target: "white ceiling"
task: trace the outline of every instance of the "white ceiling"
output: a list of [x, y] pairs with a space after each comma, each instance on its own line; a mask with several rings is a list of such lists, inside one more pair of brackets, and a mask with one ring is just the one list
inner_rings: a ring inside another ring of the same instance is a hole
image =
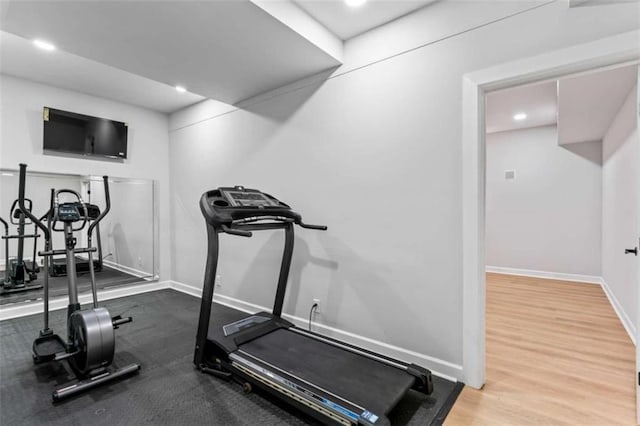
[[613, 119], [623, 104], [627, 96], [636, 83], [637, 79], [637, 66], [627, 66], [560, 80], [559, 84], [558, 129], [559, 144], [563, 144], [602, 140]]
[[[313, 1], [297, 0], [267, 4], [268, 0], [201, 1], [183, 0], [155, 0], [135, 1], [113, 0], [94, 1], [0, 0], [0, 73], [170, 113], [208, 97], [232, 104], [339, 65], [341, 41], [421, 8], [435, 0], [371, 0], [362, 7], [348, 8], [342, 0]], [[39, 51], [30, 43], [33, 38], [44, 38], [58, 47], [54, 52]], [[313, 17], [307, 22], [292, 12], [291, 8]], [[181, 94], [173, 89], [178, 84], [186, 87], [189, 92]], [[309, 35], [324, 32], [319, 39]]]
[[39, 0], [29, 1], [3, 0], [0, 29], [27, 39], [44, 38], [55, 44], [60, 50], [172, 86], [179, 84], [185, 86], [190, 92], [233, 104], [245, 99], [339, 65], [336, 59], [252, 2], [246, 1], [51, 1]]
[[[489, 133], [533, 127], [556, 124], [557, 110], [557, 81], [518, 87], [488, 93], [486, 97], [486, 131]], [[527, 119], [520, 121], [515, 121], [512, 116], [517, 113], [527, 113]]]
[[62, 51], [47, 52], [36, 48], [30, 40], [0, 31], [0, 73], [101, 97], [135, 105], [140, 105], [153, 110], [169, 113], [205, 99], [204, 97], [190, 93], [179, 93], [171, 86]]
[[[637, 65], [598, 71], [579, 76], [563, 78], [556, 81], [517, 87], [488, 93], [486, 99], [486, 129], [487, 133], [558, 124], [558, 144], [598, 141], [602, 140], [613, 119], [637, 81]], [[515, 122], [513, 115], [520, 112], [527, 113], [527, 119]]]
[[348, 6], [343, 0], [294, 0], [294, 2], [328, 29], [343, 40], [348, 39], [415, 11], [437, 0], [370, 0], [361, 6], [353, 7]]

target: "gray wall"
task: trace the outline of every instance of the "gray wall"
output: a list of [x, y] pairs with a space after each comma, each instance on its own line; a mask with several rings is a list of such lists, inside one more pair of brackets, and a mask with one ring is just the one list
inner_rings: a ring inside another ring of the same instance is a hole
[[[179, 114], [181, 123], [170, 128], [173, 279], [196, 288], [202, 286], [206, 248], [205, 226], [197, 205], [203, 191], [220, 186], [240, 184], [273, 193], [303, 213], [307, 222], [328, 224], [328, 233], [299, 230], [286, 312], [303, 318], [307, 316], [314, 296], [322, 299], [323, 309], [317, 321], [406, 350], [405, 357], [441, 372], [461, 376], [462, 348], [462, 315], [461, 150], [462, 75], [467, 72], [638, 28], [637, 4], [568, 9], [566, 2], [556, 2], [473, 29], [463, 24], [477, 16], [459, 10], [459, 2], [440, 2], [435, 9], [429, 8], [346, 42], [346, 64], [325, 81], [297, 85], [279, 90], [217, 116]], [[221, 294], [268, 307], [274, 292], [282, 237], [266, 234], [250, 240], [223, 236], [220, 264]], [[482, 3], [481, 24], [506, 16], [502, 8], [515, 7], [513, 2]], [[455, 13], [438, 15], [438, 11], [450, 7]]]
[[[557, 129], [555, 125], [521, 130], [495, 133], [487, 135], [486, 156], [486, 263], [491, 266], [570, 274], [587, 275], [597, 277], [601, 276], [602, 182], [602, 145], [599, 141], [558, 146]], [[505, 179], [506, 170], [515, 170], [515, 179]]]
[[638, 152], [639, 147], [637, 122], [638, 110], [636, 104], [636, 87], [630, 93], [607, 132], [603, 141], [603, 218], [602, 239], [603, 245], [602, 268], [602, 277], [622, 311], [621, 315], [626, 326], [634, 331], [637, 308], [637, 293], [638, 289], [637, 266], [638, 258], [624, 253], [624, 248], [631, 248], [638, 245], [637, 238], [640, 232], [637, 228], [638, 207], [638, 181], [639, 177]]

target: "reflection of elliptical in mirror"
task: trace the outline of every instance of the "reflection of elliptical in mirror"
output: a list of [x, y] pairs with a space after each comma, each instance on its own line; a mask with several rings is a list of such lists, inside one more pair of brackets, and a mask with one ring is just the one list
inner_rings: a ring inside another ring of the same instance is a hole
[[[99, 292], [114, 287], [125, 287], [157, 280], [158, 239], [157, 212], [154, 180], [110, 177], [109, 181], [112, 209], [94, 231], [93, 244], [99, 249], [94, 255], [96, 285]], [[40, 219], [49, 209], [50, 188], [66, 188], [76, 191], [89, 206], [90, 218], [97, 217], [105, 208], [103, 181], [100, 176], [36, 172], [29, 170], [27, 175], [26, 190], [33, 202], [33, 214]], [[16, 170], [0, 169], [0, 216], [8, 223], [9, 210], [18, 193], [18, 174]], [[50, 297], [66, 297], [66, 263], [63, 255], [59, 255], [50, 269], [49, 281]], [[41, 287], [43, 283], [42, 260], [37, 254], [43, 247], [42, 236], [35, 243], [31, 237], [23, 241], [24, 263], [30, 265], [33, 260], [32, 252], [36, 250], [36, 266], [41, 270], [30, 284]], [[78, 294], [90, 294], [90, 281], [87, 254], [77, 254]], [[29, 301], [39, 294], [38, 290], [15, 293], [0, 294], [0, 306]], [[4, 264], [6, 255], [5, 242], [0, 240], [0, 282], [5, 280]], [[51, 238], [53, 249], [62, 249], [65, 245], [64, 236], [59, 232], [53, 232]], [[9, 257], [17, 257], [17, 239], [9, 239]], [[80, 232], [76, 236], [79, 246], [87, 246], [87, 236]], [[26, 234], [32, 234], [31, 224], [26, 226]], [[10, 225], [9, 233], [14, 234], [15, 229]], [[0, 222], [0, 235], [5, 232]]]
[[[47, 222], [47, 226], [31, 212], [31, 206], [27, 207], [25, 198], [26, 164], [20, 164], [19, 196], [19, 208], [22, 214], [30, 219], [44, 234], [44, 250], [38, 253], [44, 257], [44, 325], [33, 344], [33, 359], [36, 364], [54, 361], [66, 361], [74, 374], [74, 381], [55, 390], [52, 395], [54, 402], [138, 372], [141, 366], [135, 363], [117, 368], [112, 366], [115, 350], [115, 340], [114, 329], [132, 321], [131, 317], [111, 316], [106, 308], [98, 306], [98, 298], [93, 265], [93, 254], [98, 249], [92, 246], [93, 231], [110, 210], [110, 199], [107, 175], [103, 177], [105, 200], [105, 209], [91, 221], [89, 207], [77, 191], [70, 189], [51, 189], [50, 208], [43, 218]], [[64, 254], [66, 264], [68, 291], [67, 322], [66, 339], [54, 333], [49, 326], [49, 269], [53, 256]], [[88, 254], [88, 265], [91, 279], [92, 307], [82, 308], [79, 302], [76, 267], [77, 254]], [[56, 250], [51, 245], [51, 235], [55, 232], [63, 232], [65, 244], [64, 249]], [[75, 235], [86, 231], [87, 247], [79, 246]]]

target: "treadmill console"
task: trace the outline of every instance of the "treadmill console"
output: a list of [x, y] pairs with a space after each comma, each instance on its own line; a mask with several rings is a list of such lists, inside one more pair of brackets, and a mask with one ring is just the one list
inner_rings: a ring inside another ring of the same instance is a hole
[[217, 227], [235, 224], [239, 222], [253, 222], [261, 220], [290, 220], [296, 223], [301, 222], [301, 216], [292, 210], [288, 205], [272, 196], [259, 190], [239, 186], [233, 187], [221, 187], [204, 193], [201, 198], [200, 203], [201, 210], [207, 222]]
[[246, 189], [242, 187], [236, 187], [232, 189], [226, 188], [220, 188], [220, 192], [231, 206], [238, 207], [279, 207], [279, 202], [272, 197], [270, 198], [265, 194], [256, 190]]

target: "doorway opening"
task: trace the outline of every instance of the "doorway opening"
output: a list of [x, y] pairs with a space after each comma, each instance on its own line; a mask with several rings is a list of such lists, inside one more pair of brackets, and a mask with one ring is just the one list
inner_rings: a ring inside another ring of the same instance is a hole
[[[634, 340], [636, 300], [635, 260], [623, 254], [625, 245], [633, 241], [635, 231], [638, 166], [634, 161], [638, 149], [635, 100], [636, 96], [637, 66], [627, 66], [587, 72], [550, 81], [489, 92], [486, 96], [485, 174], [486, 180], [486, 326], [487, 388], [477, 402], [493, 413], [496, 424], [514, 421], [500, 407], [519, 406], [519, 414], [533, 423], [547, 423], [564, 418], [574, 422], [631, 423], [635, 416], [635, 398], [633, 382], [635, 355]], [[529, 401], [524, 407], [518, 404], [524, 397]], [[542, 383], [546, 391], [539, 392]]]
[[481, 389], [485, 382], [485, 298], [486, 294], [485, 271], [485, 161], [486, 148], [485, 133], [485, 94], [492, 91], [527, 84], [552, 80], [564, 76], [590, 72], [595, 69], [603, 69], [637, 64], [640, 60], [640, 48], [637, 42], [640, 30], [627, 33], [521, 60], [465, 75], [463, 79], [463, 313], [463, 379], [468, 386]]

